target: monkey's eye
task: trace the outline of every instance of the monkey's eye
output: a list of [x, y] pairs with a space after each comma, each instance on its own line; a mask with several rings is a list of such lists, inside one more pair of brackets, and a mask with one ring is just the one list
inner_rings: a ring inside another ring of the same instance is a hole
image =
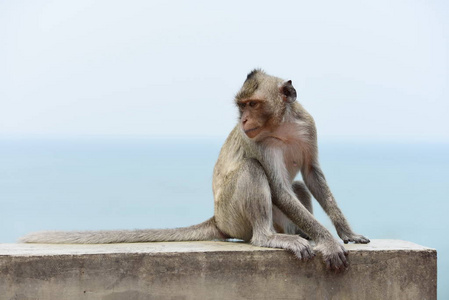
[[244, 109], [246, 105], [246, 103], [240, 103], [237, 105], [241, 108], [239, 109]]
[[254, 101], [250, 101], [249, 104], [250, 107], [255, 107], [257, 104], [258, 103]]

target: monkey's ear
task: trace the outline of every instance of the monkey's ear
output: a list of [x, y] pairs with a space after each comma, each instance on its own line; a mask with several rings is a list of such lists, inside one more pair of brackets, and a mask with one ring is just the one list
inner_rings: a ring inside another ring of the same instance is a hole
[[297, 96], [296, 90], [295, 89], [292, 84], [292, 82], [293, 81], [289, 80], [285, 82], [284, 82], [280, 89], [281, 94], [284, 101], [284, 102], [291, 103], [295, 101]]

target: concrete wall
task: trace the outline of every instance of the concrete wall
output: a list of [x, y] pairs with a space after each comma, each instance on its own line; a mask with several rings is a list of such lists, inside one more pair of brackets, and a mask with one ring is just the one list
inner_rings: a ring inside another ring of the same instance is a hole
[[67, 300], [94, 299], [115, 300], [154, 299], [316, 299], [436, 299], [436, 251], [408, 242], [396, 240], [374, 240], [368, 245], [348, 244], [350, 267], [345, 273], [335, 274], [326, 270], [319, 257], [307, 262], [299, 261], [287, 251], [254, 247], [244, 243], [204, 242], [150, 243], [102, 245], [64, 245], [0, 244], [0, 299], [50, 299]]

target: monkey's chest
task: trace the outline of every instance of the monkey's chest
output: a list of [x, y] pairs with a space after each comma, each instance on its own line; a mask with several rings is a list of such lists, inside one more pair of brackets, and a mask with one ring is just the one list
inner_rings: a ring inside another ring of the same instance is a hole
[[307, 130], [305, 130], [301, 123], [291, 123], [280, 127], [273, 133], [272, 137], [274, 138], [272, 142], [274, 147], [276, 147], [281, 150], [283, 164], [291, 180], [293, 180], [301, 169], [312, 162], [313, 154], [313, 147], [311, 146], [310, 137]]
[[305, 162], [306, 154], [299, 143], [295, 143], [291, 145], [290, 144], [284, 145], [283, 150], [283, 162], [291, 180], [293, 180], [301, 169]]

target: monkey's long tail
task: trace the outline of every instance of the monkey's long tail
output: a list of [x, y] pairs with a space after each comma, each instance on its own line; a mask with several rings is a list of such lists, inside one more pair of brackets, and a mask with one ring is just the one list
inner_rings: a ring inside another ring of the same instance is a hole
[[92, 244], [115, 243], [159, 242], [168, 241], [199, 241], [219, 239], [223, 241], [226, 237], [217, 227], [214, 217], [197, 225], [187, 227], [171, 229], [155, 229], [133, 230], [125, 230], [85, 231], [47, 231], [31, 233], [20, 238], [18, 242], [27, 243], [69, 244]]

